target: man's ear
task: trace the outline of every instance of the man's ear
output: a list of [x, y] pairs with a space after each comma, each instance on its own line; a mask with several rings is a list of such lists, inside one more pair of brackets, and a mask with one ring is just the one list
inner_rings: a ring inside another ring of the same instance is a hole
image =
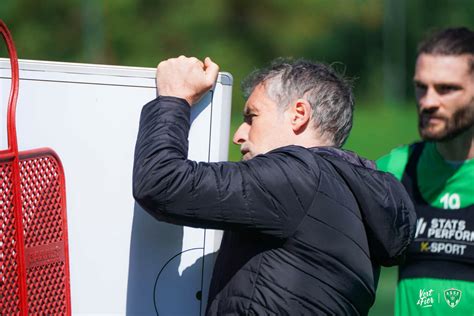
[[304, 131], [307, 127], [311, 120], [313, 110], [309, 102], [305, 99], [296, 99], [291, 107], [290, 115], [291, 123], [292, 128], [295, 133], [298, 134]]

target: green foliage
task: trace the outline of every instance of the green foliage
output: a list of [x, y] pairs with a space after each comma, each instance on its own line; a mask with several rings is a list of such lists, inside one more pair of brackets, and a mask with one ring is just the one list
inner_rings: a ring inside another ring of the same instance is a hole
[[[298, 0], [294, 1], [276, 0], [251, 1], [247, 0], [116, 0], [112, 1], [98, 0], [1, 0], [0, 5], [0, 16], [10, 28], [15, 40], [20, 58], [153, 67], [161, 60], [182, 54], [200, 57], [210, 56], [221, 65], [221, 69], [233, 73], [237, 89], [242, 78], [252, 70], [279, 56], [293, 56], [333, 63], [347, 76], [356, 78], [355, 91], [358, 100], [381, 102], [391, 88], [387, 83], [399, 84], [402, 90], [391, 89], [399, 94], [399, 100], [403, 101], [412, 95], [411, 80], [416, 44], [429, 30], [447, 26], [458, 25], [474, 26], [474, 8], [470, 0], [458, 0], [447, 3], [441, 0], [419, 0], [415, 1], [399, 0]], [[237, 113], [242, 109], [240, 93], [235, 89], [234, 108]], [[387, 18], [395, 14], [390, 11], [395, 7], [401, 10], [403, 19], [393, 21]], [[395, 55], [390, 50], [397, 47], [397, 39], [404, 39], [403, 46]]]
[[357, 106], [354, 115], [354, 122], [352, 131], [347, 142], [344, 147], [345, 148], [356, 152], [363, 156], [374, 160], [386, 154], [392, 149], [398, 146], [410, 143], [418, 139], [416, 105], [411, 106], [405, 105], [397, 105], [387, 106], [379, 105]]

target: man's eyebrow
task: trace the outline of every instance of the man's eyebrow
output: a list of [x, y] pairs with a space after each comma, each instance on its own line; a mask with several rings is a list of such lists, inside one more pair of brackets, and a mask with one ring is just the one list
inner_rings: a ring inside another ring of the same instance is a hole
[[415, 79], [413, 79], [413, 83], [417, 85], [426, 85], [426, 84], [419, 80]]
[[[458, 87], [462, 87], [462, 84], [458, 82], [442, 81], [444, 82], [434, 82], [433, 85], [436, 86], [447, 86]], [[422, 86], [426, 86], [427, 84], [420, 80], [414, 79], [413, 82], [416, 85]]]

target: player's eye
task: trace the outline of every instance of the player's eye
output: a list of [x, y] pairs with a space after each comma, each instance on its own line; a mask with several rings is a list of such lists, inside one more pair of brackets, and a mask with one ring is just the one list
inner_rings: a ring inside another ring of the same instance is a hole
[[456, 85], [440, 85], [436, 86], [436, 89], [439, 94], [444, 95], [442, 94], [447, 94], [452, 92], [457, 91], [461, 89], [461, 87]]
[[423, 92], [427, 90], [427, 86], [419, 82], [415, 82], [415, 88], [417, 91], [418, 92]]

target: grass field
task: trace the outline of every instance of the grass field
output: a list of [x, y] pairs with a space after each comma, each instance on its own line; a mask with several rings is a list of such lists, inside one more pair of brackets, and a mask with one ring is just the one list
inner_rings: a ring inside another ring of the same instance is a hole
[[[392, 106], [369, 106], [361, 107], [355, 110], [353, 130], [344, 148], [354, 151], [367, 158], [371, 159], [375, 159], [389, 152], [391, 149], [400, 145], [411, 143], [418, 138], [416, 123], [416, 115], [415, 106]], [[371, 316], [388, 316], [393, 314], [395, 291], [397, 279], [397, 268], [383, 268], [378, 287], [376, 301], [369, 314]], [[240, 160], [240, 156], [239, 147], [231, 143], [229, 153], [229, 160], [236, 161]], [[233, 115], [231, 125], [231, 139], [233, 133], [242, 121], [241, 115]]]

